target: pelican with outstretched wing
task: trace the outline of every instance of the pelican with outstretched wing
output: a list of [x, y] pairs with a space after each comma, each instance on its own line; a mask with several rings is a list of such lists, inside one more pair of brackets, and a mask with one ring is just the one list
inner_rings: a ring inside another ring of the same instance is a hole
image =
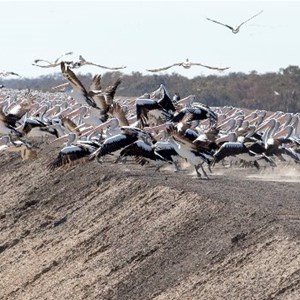
[[154, 69], [147, 69], [147, 71], [152, 72], [157, 72], [166, 70], [171, 68], [175, 66], [181, 66], [186, 69], [192, 68], [190, 67], [192, 66], [199, 66], [213, 70], [223, 71], [228, 69], [231, 67], [226, 67], [222, 68], [218, 67], [214, 67], [202, 64], [203, 63], [194, 63], [189, 61], [187, 58], [185, 62], [175, 63], [171, 65], [165, 67]]
[[113, 70], [117, 70], [126, 68], [126, 66], [114, 67], [109, 67], [93, 63], [93, 62], [88, 61], [82, 57], [82, 55], [79, 56], [79, 61], [75, 62], [74, 63], [71, 67], [72, 68], [78, 68], [85, 65], [91, 65], [99, 67], [105, 69]]
[[22, 77], [20, 75], [14, 72], [8, 71], [0, 71], [0, 76], [6, 77], [9, 76], [13, 75], [15, 76]]
[[[49, 60], [39, 59], [35, 59], [33, 64], [31, 65], [37, 66], [43, 68], [50, 68], [60, 66], [61, 61], [59, 60], [63, 57], [68, 55], [72, 55], [74, 53], [72, 52], [68, 52], [66, 53], [65, 53], [60, 56], [52, 62], [48, 61]], [[68, 65], [70, 65], [74, 62], [70, 61], [66, 61], [64, 62]], [[38, 63], [45, 63], [45, 65], [42, 65]]]
[[259, 15], [263, 12], [263, 10], [253, 16], [246, 20], [240, 24], [235, 28], [231, 26], [220, 22], [209, 18], [205, 18], [208, 20], [220, 25], [224, 26], [228, 28], [233, 32], [231, 33], [237, 34], [239, 31], [241, 26], [252, 19]]

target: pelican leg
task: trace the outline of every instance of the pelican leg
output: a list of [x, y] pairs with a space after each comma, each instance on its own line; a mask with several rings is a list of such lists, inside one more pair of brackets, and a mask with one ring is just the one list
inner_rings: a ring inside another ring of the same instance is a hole
[[126, 164], [127, 162], [127, 156], [126, 156], [122, 158], [121, 162], [122, 164]]
[[120, 162], [122, 158], [120, 155], [114, 162], [114, 164], [116, 164]]
[[206, 179], [210, 179], [209, 178], [203, 167], [203, 163], [202, 162], [199, 166], [201, 169]]
[[159, 172], [160, 172], [160, 170], [162, 166], [163, 165], [160, 165], [156, 167], [154, 173]]
[[127, 161], [127, 156], [119, 156], [114, 162], [115, 164], [120, 163], [125, 164]]
[[260, 170], [260, 166], [257, 161], [255, 161], [253, 162], [254, 168], [255, 166], [257, 170]]
[[194, 167], [196, 171], [197, 177], [200, 178], [202, 177], [198, 169], [200, 167], [198, 166], [194, 166]]
[[180, 172], [178, 171], [182, 171], [181, 170], [179, 166], [179, 163], [178, 162], [174, 162], [175, 169], [175, 173]]

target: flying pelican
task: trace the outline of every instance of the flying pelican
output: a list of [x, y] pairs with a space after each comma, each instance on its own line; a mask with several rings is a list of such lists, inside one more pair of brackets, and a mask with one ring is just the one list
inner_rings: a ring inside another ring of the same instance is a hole
[[85, 59], [80, 55], [79, 57], [79, 61], [75, 62], [71, 67], [72, 68], [78, 68], [85, 65], [91, 65], [99, 67], [105, 69], [113, 70], [117, 70], [126, 68], [126, 66], [114, 67], [109, 67], [93, 63], [94, 62], [90, 62]]
[[15, 76], [22, 77], [20, 75], [14, 72], [8, 71], [0, 71], [0, 76], [6, 77], [9, 76], [13, 75]]
[[181, 66], [186, 69], [190, 69], [192, 65], [193, 66], [199, 66], [213, 70], [223, 71], [228, 69], [231, 67], [226, 67], [222, 68], [218, 67], [214, 67], [206, 65], [199, 63], [194, 63], [189, 61], [189, 59], [186, 59], [186, 61], [178, 63], [175, 63], [171, 65], [165, 67], [154, 69], [147, 69], [147, 71], [152, 72], [157, 72], [161, 71], [166, 70], [175, 66]]
[[102, 121], [106, 121], [108, 117], [107, 113], [108, 113], [110, 106], [113, 102], [114, 97], [117, 89], [121, 82], [120, 78], [117, 79], [115, 83], [105, 88], [104, 91], [97, 89], [101, 88], [100, 83], [101, 75], [95, 75], [92, 81], [91, 88], [96, 88], [96, 90], [87, 91], [85, 87], [70, 68], [69, 66], [66, 67], [64, 62], [61, 62], [61, 70], [63, 75], [70, 83], [75, 91], [78, 92], [88, 105], [91, 106], [94, 111], [91, 113], [96, 114], [95, 110], [99, 110], [99, 117]]
[[233, 32], [231, 33], [237, 34], [239, 31], [241, 26], [255, 17], [259, 15], [263, 12], [263, 10], [261, 11], [248, 19], [240, 24], [235, 28], [231, 26], [220, 22], [209, 18], [205, 18], [208, 20], [213, 22], [224, 26], [228, 28]]
[[87, 91], [81, 82], [77, 77], [73, 71], [72, 71], [68, 65], [66, 68], [65, 62], [62, 62], [60, 63], [61, 67], [62, 75], [69, 81], [75, 91], [77, 91], [84, 99], [87, 104], [92, 107], [97, 108], [97, 106], [94, 100], [91, 96], [91, 93], [88, 93]]
[[[58, 57], [54, 62], [49, 62], [51, 61], [40, 59], [35, 59], [33, 64], [31, 65], [37, 66], [43, 68], [50, 68], [55, 67], [60, 65], [60, 61], [59, 60], [63, 57], [68, 55], [72, 55], [74, 53], [72, 52], [67, 52]], [[66, 61], [64, 62], [68, 65], [70, 65], [74, 62], [70, 61]], [[40, 65], [36, 63], [40, 63], [41, 62], [48, 64], [46, 65]]]

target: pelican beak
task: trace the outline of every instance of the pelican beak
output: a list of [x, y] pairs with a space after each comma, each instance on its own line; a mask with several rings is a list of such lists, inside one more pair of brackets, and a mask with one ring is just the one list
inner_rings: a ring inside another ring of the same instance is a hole
[[165, 124], [161, 124], [163, 125], [160, 125], [152, 127], [146, 127], [145, 126], [144, 131], [151, 132], [163, 130], [165, 130], [167, 125]]
[[59, 141], [61, 141], [66, 142], [68, 139], [69, 134], [67, 134], [65, 135], [60, 137], [55, 139], [56, 140], [51, 141], [50, 144], [57, 143]]
[[84, 135], [88, 135], [94, 132], [98, 132], [101, 133], [103, 129], [108, 127], [110, 125], [111, 121], [110, 119], [109, 121], [107, 121], [99, 125], [94, 128], [90, 129], [92, 128], [87, 128], [87, 129], [82, 131], [80, 134], [81, 136]]

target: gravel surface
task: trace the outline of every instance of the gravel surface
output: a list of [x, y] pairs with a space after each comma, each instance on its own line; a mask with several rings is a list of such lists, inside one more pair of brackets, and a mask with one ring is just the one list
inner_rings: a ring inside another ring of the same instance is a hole
[[132, 300], [161, 299], [300, 299], [300, 172], [292, 168], [278, 168], [271, 172], [262, 174], [254, 169], [244, 169], [216, 167], [208, 180], [200, 180], [194, 177], [190, 168], [175, 174], [171, 165], [159, 173], [151, 166], [141, 167], [130, 161], [126, 164], [98, 163], [94, 161], [51, 173], [46, 168], [46, 164], [57, 155], [59, 148], [49, 147], [42, 150], [36, 160], [23, 162], [16, 154], [5, 154], [0, 157], [0, 299], [109, 299]]

